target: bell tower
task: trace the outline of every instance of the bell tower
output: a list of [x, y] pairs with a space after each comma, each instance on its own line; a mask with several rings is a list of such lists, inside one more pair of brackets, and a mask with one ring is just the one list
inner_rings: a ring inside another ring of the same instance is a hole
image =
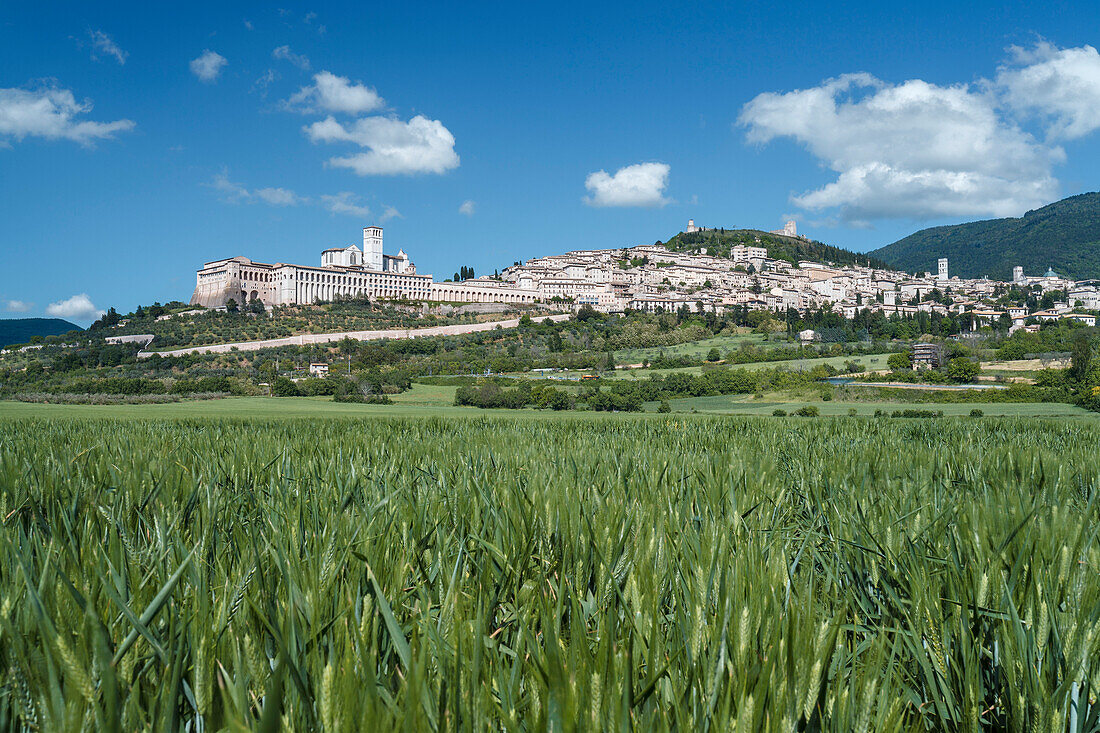
[[383, 271], [383, 231], [381, 227], [375, 226], [363, 228], [363, 265], [367, 270], [379, 271]]

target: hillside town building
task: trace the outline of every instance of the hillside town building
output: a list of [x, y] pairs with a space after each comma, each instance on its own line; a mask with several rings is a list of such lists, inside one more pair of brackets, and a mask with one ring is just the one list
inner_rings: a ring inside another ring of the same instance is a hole
[[[496, 278], [484, 277], [458, 282], [436, 282], [430, 274], [421, 274], [403, 249], [395, 255], [384, 254], [382, 227], [365, 227], [362, 244], [325, 249], [319, 266], [258, 262], [242, 256], [205, 263], [198, 271], [191, 304], [223, 308], [231, 299], [242, 305], [254, 301], [272, 307], [358, 297], [464, 303], [550, 303], [577, 308], [587, 305], [604, 312], [663, 311], [723, 312], [734, 308], [783, 312], [792, 309], [800, 312], [827, 307], [849, 319], [861, 310], [909, 316], [927, 312], [955, 316], [967, 331], [995, 324], [1011, 324], [1012, 331], [1035, 319], [1070, 318], [1086, 323], [1093, 317], [1074, 310], [1100, 310], [1100, 280], [1073, 282], [1049, 270], [1041, 276], [1026, 276], [1021, 267], [1014, 268], [1012, 282], [950, 277], [947, 258], [939, 259], [935, 273], [917, 277], [903, 272], [862, 266], [804, 261], [796, 263], [769, 257], [766, 247], [735, 244], [726, 258], [699, 252], [677, 252], [659, 244], [624, 248], [580, 250], [536, 258], [508, 267]], [[1021, 307], [995, 309], [995, 295], [1012, 286], [1054, 302], [1040, 314]], [[793, 221], [779, 234], [797, 236]], [[688, 220], [688, 231], [711, 231]]]

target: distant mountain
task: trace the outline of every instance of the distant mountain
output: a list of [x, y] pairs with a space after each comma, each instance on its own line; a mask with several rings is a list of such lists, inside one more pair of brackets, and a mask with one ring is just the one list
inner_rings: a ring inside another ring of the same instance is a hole
[[4, 347], [14, 344], [21, 344], [29, 341], [35, 336], [50, 336], [63, 334], [73, 330], [83, 330], [78, 326], [63, 319], [51, 318], [25, 318], [23, 319], [0, 319], [0, 346]]
[[884, 263], [869, 254], [862, 254], [815, 241], [750, 229], [707, 229], [702, 231], [677, 234], [664, 244], [670, 250], [681, 252], [699, 253], [704, 247], [710, 255], [728, 257], [733, 246], [740, 245], [767, 248], [769, 258], [784, 260], [794, 263], [804, 260], [842, 265], [850, 264], [877, 267], [885, 267]]
[[1026, 275], [1042, 275], [1051, 267], [1060, 275], [1076, 279], [1100, 278], [1100, 193], [1094, 192], [1074, 196], [1026, 213], [1023, 217], [989, 220], [925, 229], [869, 253], [897, 269], [913, 272], [935, 272], [938, 257], [948, 257], [950, 274], [965, 277], [987, 276], [1003, 280], [1010, 279], [1013, 266], [1021, 265]]

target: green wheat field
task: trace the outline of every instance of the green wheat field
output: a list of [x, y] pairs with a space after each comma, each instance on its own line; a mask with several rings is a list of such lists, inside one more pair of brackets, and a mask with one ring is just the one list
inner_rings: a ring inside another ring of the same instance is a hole
[[629, 730], [1036, 731], [1097, 730], [1100, 669], [1100, 424], [1030, 418], [883, 420], [844, 417], [784, 421], [753, 417], [609, 416], [602, 419], [418, 417], [300, 419], [8, 417], [0, 426], [0, 730], [81, 731]]

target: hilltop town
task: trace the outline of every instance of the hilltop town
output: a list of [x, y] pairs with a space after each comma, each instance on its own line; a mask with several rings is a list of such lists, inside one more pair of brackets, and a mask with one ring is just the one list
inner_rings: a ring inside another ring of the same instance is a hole
[[[630, 310], [650, 312], [688, 310], [721, 312], [734, 308], [783, 312], [791, 309], [803, 313], [827, 306], [850, 320], [863, 308], [888, 315], [913, 315], [921, 312], [964, 315], [972, 330], [1007, 318], [1012, 329], [1023, 328], [1030, 317], [1043, 321], [1070, 317], [1095, 326], [1095, 315], [1073, 312], [1100, 310], [1100, 280], [1072, 281], [1050, 270], [1041, 275], [1028, 275], [1018, 266], [1010, 283], [985, 278], [965, 279], [950, 276], [948, 259], [939, 258], [936, 273], [913, 274], [884, 268], [803, 260], [796, 262], [774, 258], [764, 246], [734, 245], [727, 256], [711, 256], [705, 247], [697, 252], [678, 252], [658, 244], [621, 249], [581, 250], [553, 256], [536, 258], [504, 270], [501, 279], [525, 290], [537, 290], [542, 299], [566, 299], [607, 312]], [[1031, 311], [1023, 305], [995, 308], [995, 302], [1014, 289], [1021, 295], [1049, 295], [1049, 307]], [[797, 237], [794, 221], [772, 234]], [[690, 220], [686, 232], [704, 231]]]
[[[281, 306], [359, 297], [381, 299], [462, 303], [554, 304], [579, 308], [586, 305], [602, 313], [687, 311], [723, 313], [732, 309], [806, 313], [826, 307], [850, 320], [861, 310], [888, 315], [912, 316], [921, 312], [960, 316], [968, 331], [996, 323], [1011, 330], [1038, 327], [1028, 319], [1041, 321], [1068, 318], [1095, 326], [1095, 315], [1083, 311], [1100, 310], [1100, 280], [1072, 281], [1050, 270], [1041, 275], [1025, 274], [1021, 266], [1014, 269], [1012, 281], [950, 277], [948, 259], [939, 258], [935, 273], [914, 274], [856, 262], [860, 258], [841, 249], [820, 247], [850, 256], [847, 263], [799, 260], [768, 249], [778, 241], [811, 242], [797, 233], [796, 222], [788, 221], [784, 228], [768, 233], [742, 229], [739, 243], [711, 253], [706, 246], [680, 252], [661, 243], [623, 248], [571, 251], [564, 254], [536, 257], [506, 268], [498, 275], [437, 283], [429, 274], [420, 274], [404, 250], [393, 256], [383, 254], [383, 230], [376, 226], [364, 228], [362, 250], [355, 244], [323, 250], [319, 266], [264, 264], [242, 256], [206, 263], [198, 272], [191, 304], [223, 309], [230, 300]], [[685, 233], [718, 233], [689, 220]], [[1025, 305], [1029, 296], [1037, 306]]]

